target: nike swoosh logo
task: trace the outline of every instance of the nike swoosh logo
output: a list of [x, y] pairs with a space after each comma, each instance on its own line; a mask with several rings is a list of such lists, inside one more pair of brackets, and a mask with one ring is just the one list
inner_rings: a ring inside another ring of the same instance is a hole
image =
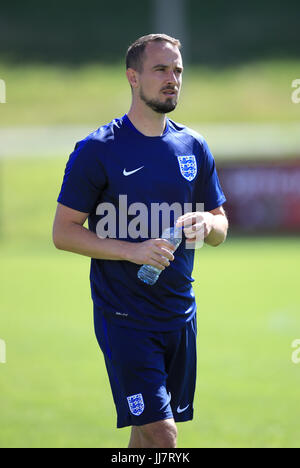
[[138, 171], [142, 169], [145, 166], [142, 166], [132, 171], [126, 171], [126, 168], [124, 168], [123, 173], [124, 176], [128, 176], [133, 174]]
[[181, 409], [180, 406], [178, 406], [177, 411], [177, 413], [181, 413], [185, 411], [189, 406], [189, 403], [186, 407]]

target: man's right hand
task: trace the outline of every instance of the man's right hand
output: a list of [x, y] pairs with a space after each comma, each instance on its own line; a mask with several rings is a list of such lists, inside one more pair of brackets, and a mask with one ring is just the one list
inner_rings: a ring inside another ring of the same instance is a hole
[[157, 238], [159, 239], [152, 239], [138, 243], [128, 243], [128, 246], [126, 246], [127, 254], [126, 256], [128, 261], [130, 261], [139, 265], [148, 264], [153, 266], [161, 270], [163, 270], [170, 265], [170, 261], [174, 261], [174, 255], [171, 253], [176, 249], [173, 245], [165, 239]]

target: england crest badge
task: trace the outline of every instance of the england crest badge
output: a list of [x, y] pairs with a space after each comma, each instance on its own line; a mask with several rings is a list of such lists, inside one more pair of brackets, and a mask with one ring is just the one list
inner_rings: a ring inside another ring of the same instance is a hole
[[127, 397], [128, 402], [130, 410], [133, 415], [138, 416], [142, 414], [144, 410], [144, 402], [143, 397], [141, 393]]
[[186, 156], [177, 156], [180, 169], [180, 171], [183, 177], [189, 181], [191, 181], [196, 177], [197, 173], [197, 164], [196, 157], [193, 155], [190, 155]]

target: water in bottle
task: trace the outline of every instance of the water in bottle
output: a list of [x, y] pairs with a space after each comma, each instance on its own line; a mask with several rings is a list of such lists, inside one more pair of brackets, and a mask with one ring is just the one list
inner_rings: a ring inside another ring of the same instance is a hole
[[[153, 266], [145, 264], [138, 271], [137, 275], [140, 280], [149, 285], [155, 284], [163, 270], [161, 270]], [[163, 235], [162, 233], [162, 238], [167, 240], [174, 246], [176, 251], [182, 240], [182, 228], [172, 227], [164, 230]]]

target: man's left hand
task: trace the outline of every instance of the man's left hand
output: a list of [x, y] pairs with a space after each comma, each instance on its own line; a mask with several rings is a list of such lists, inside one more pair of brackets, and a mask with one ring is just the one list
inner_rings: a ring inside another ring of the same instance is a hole
[[178, 227], [184, 226], [183, 230], [188, 242], [197, 242], [202, 241], [209, 235], [212, 230], [214, 226], [214, 215], [209, 212], [190, 212], [178, 218], [176, 225]]

